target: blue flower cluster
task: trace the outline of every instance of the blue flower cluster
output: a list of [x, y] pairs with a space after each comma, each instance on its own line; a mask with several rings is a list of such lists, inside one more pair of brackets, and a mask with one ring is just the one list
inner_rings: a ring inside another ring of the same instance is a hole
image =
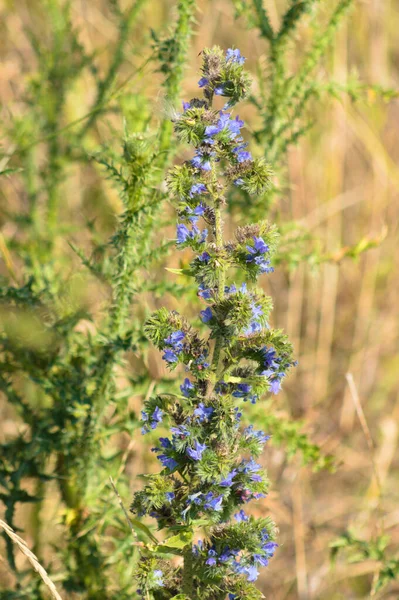
[[158, 424], [162, 422], [163, 414], [163, 410], [157, 406], [154, 410], [150, 417], [146, 411], [142, 411], [141, 413], [143, 425], [142, 430], [143, 434], [147, 433], [151, 430], [154, 430], [158, 425]]
[[269, 247], [264, 241], [261, 237], [253, 237], [253, 245], [247, 245], [246, 248], [249, 253], [246, 258], [247, 263], [255, 263], [259, 268], [259, 273], [270, 273], [274, 271], [274, 268], [270, 266], [270, 259], [266, 258], [269, 252]]
[[[171, 370], [182, 364], [190, 375], [180, 384], [180, 394], [164, 393], [147, 401], [143, 413], [143, 434], [153, 430], [168, 416], [169, 433], [152, 449], [163, 468], [160, 473], [147, 476], [145, 488], [135, 494], [132, 510], [140, 515], [149, 515], [157, 519], [159, 529], [181, 532], [187, 542], [183, 551], [184, 565], [168, 571], [154, 554], [151, 571], [144, 565], [140, 578], [141, 595], [156, 588], [159, 600], [176, 596], [176, 588], [190, 597], [185, 588], [187, 580], [186, 557], [188, 552], [192, 562], [188, 560], [193, 586], [200, 589], [203, 582], [219, 597], [240, 598], [242, 589], [249, 589], [258, 576], [259, 568], [267, 565], [277, 546], [273, 540], [274, 528], [269, 520], [250, 517], [241, 508], [250, 501], [265, 498], [269, 484], [257, 459], [270, 436], [251, 425], [241, 425], [245, 403], [255, 404], [265, 391], [279, 392], [283, 378], [292, 364], [290, 344], [281, 332], [270, 329], [268, 321], [272, 301], [255, 285], [258, 275], [273, 272], [271, 258], [275, 237], [274, 229], [265, 223], [238, 228], [234, 241], [224, 241], [222, 211], [228, 199], [227, 189], [233, 183], [248, 191], [259, 188], [259, 181], [267, 183], [267, 170], [264, 164], [253, 158], [242, 135], [243, 121], [229, 109], [245, 95], [248, 81], [243, 71], [245, 59], [237, 49], [204, 51], [204, 64], [199, 85], [204, 91], [204, 99], [195, 99], [183, 104], [183, 113], [177, 117], [175, 128], [181, 139], [192, 144], [195, 152], [194, 157], [172, 170], [168, 178], [169, 191], [175, 197], [178, 217], [176, 243], [179, 248], [189, 247], [196, 253], [186, 272], [194, 278], [198, 286], [198, 296], [207, 304], [200, 312], [201, 323], [199, 332], [176, 312], [158, 311], [146, 323], [146, 333], [163, 353], [162, 357]], [[192, 546], [191, 534], [200, 521], [206, 526], [208, 538]], [[212, 109], [213, 95], [228, 96], [228, 104], [221, 110]]]
[[[262, 566], [267, 566], [275, 551], [277, 544], [271, 540], [267, 529], [262, 529], [259, 533], [259, 546], [256, 552], [250, 553], [242, 548], [231, 548], [227, 545], [222, 545], [218, 548], [215, 543], [211, 545], [200, 540], [193, 547], [193, 555], [198, 559], [202, 559], [207, 567], [211, 567], [216, 570], [221, 567], [228, 568], [234, 573], [245, 576], [248, 582], [253, 582], [257, 580], [259, 573], [258, 568]], [[247, 523], [251, 520], [242, 510], [235, 516], [238, 523]], [[228, 598], [236, 598], [235, 594], [230, 594]]]

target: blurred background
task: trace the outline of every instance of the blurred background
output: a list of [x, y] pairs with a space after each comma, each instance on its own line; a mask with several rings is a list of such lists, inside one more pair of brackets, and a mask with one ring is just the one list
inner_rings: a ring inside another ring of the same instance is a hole
[[[345, 85], [355, 76], [367, 85], [356, 102], [348, 94], [322, 95], [311, 106], [311, 127], [277, 164], [278, 190], [270, 202], [250, 207], [241, 199], [233, 199], [228, 231], [252, 216], [277, 222], [282, 232], [282, 252], [275, 272], [263, 284], [274, 300], [273, 325], [285, 329], [293, 343], [299, 364], [272, 405], [274, 415], [293, 423], [303, 422], [301, 430], [326, 454], [334, 455], [336, 473], [303, 465], [300, 455], [289, 458], [289, 443], [268, 447], [262, 460], [272, 482], [270, 495], [252, 510], [254, 514], [271, 515], [279, 527], [279, 551], [261, 576], [260, 587], [267, 598], [274, 600], [368, 598], [377, 567], [372, 557], [352, 563], [339, 555], [335, 567], [331, 566], [329, 545], [345, 531], [353, 531], [356, 538], [368, 541], [387, 534], [388, 554], [397, 557], [399, 537], [399, 324], [398, 315], [399, 277], [397, 267], [399, 166], [399, 100], [383, 90], [399, 88], [399, 0], [360, 0], [343, 20], [314, 75], [326, 88], [333, 81]], [[0, 3], [0, 90], [2, 129], [1, 169], [20, 166], [17, 152], [28, 154], [32, 170], [30, 181], [15, 173], [1, 180], [0, 213], [1, 274], [21, 284], [29, 239], [29, 185], [46, 173], [48, 156], [41, 146], [35, 104], [46, 107], [42, 87], [34, 85], [41, 67], [33, 47], [38, 39], [45, 49], [58, 25], [56, 18], [58, 1], [4, 0]], [[109, 299], [109, 290], [82, 268], [69, 243], [88, 249], [93, 239], [103, 245], [112, 234], [123, 205], [117, 192], [99, 166], [63, 158], [57, 235], [51, 251], [61, 266], [71, 299], [91, 313], [93, 321], [82, 320], [77, 327], [95, 332]], [[172, 0], [143, 1], [125, 49], [113, 90], [117, 97], [117, 109], [98, 115], [80, 150], [92, 154], [103, 146], [119, 150], [124, 126], [136, 132], [171, 115], [173, 107], [165, 100], [161, 85], [164, 76], [150, 59], [156, 38], [176, 20], [176, 3]], [[201, 50], [206, 46], [239, 47], [254, 78], [253, 95], [259, 97], [263, 80], [267, 80], [269, 47], [243, 9], [249, 3], [224, 0], [198, 0], [180, 97], [186, 100], [196, 95]], [[97, 70], [105, 72], [113, 57], [118, 34], [111, 2], [99, 0], [72, 0], [70, 15], [81, 45], [94, 57]], [[96, 71], [81, 72], [66, 91], [61, 124], [67, 136], [86, 114], [96, 96]], [[124, 466], [130, 488], [123, 500], [128, 506], [132, 490], [141, 486], [138, 473], [158, 469], [137, 429], [132, 437], [122, 433], [111, 442], [124, 452]], [[151, 348], [145, 361], [130, 353], [116, 383], [122, 391], [130, 377], [149, 371], [150, 381], [147, 391], [129, 398], [130, 409], [138, 414], [143, 397], [169, 377], [158, 353]], [[41, 509], [41, 556], [52, 563], [52, 545], [61, 535], [59, 498], [51, 483], [47, 487]], [[170, 292], [157, 297], [148, 291], [135, 301], [136, 315], [163, 304], [191, 317], [196, 297], [188, 295], [186, 301]], [[317, 26], [305, 17], [290, 43], [289, 66], [295, 71]], [[0, 397], [0, 439], [2, 443], [21, 433], [21, 422], [7, 400]], [[180, 279], [164, 267], [181, 267], [190, 257], [172, 250], [153, 270], [151, 276], [171, 283]], [[17, 507], [16, 519], [29, 546], [35, 545], [35, 508]], [[248, 136], [262, 128], [262, 116], [254, 103], [248, 102], [239, 111], [246, 121]], [[284, 0], [267, 0], [271, 25], [276, 28], [288, 3]], [[0, 542], [0, 590], [15, 585]], [[170, 241], [174, 235], [173, 209], [166, 208], [160, 238]], [[399, 599], [399, 583], [390, 583], [377, 597]], [[43, 401], [32, 383], [20, 387], [33, 403]], [[267, 155], [266, 141], [251, 136], [252, 152]], [[321, 20], [334, 3], [320, 1]], [[176, 163], [188, 157], [186, 148], [177, 148]], [[262, 403], [252, 409], [254, 418], [262, 422]], [[303, 232], [299, 249], [295, 252], [295, 231]], [[39, 331], [30, 328], [33, 345]], [[3, 591], [0, 598], [17, 598]], [[73, 593], [64, 598], [81, 598]], [[62, 61], [52, 67], [64, 68]]]

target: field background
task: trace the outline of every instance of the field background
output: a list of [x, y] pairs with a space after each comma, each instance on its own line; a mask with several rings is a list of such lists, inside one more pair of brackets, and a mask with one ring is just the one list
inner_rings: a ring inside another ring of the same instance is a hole
[[[343, 96], [341, 101], [328, 99], [314, 109], [314, 127], [289, 154], [285, 189], [268, 217], [281, 223], [297, 221], [318, 239], [331, 259], [319, 266], [303, 261], [290, 272], [283, 263], [264, 284], [274, 298], [273, 325], [285, 328], [294, 345], [299, 364], [276, 402], [276, 413], [305, 421], [304, 430], [340, 463], [336, 473], [313, 473], [309, 467], [302, 467], [299, 459], [288, 460], [284, 449], [268, 447], [263, 460], [273, 484], [270, 496], [252, 511], [273, 516], [280, 529], [279, 550], [259, 583], [266, 597], [272, 600], [366, 598], [376, 564], [369, 562], [352, 565], [340, 559], [333, 571], [329, 561], [329, 543], [349, 527], [367, 541], [384, 529], [390, 536], [393, 553], [399, 542], [399, 363], [398, 276], [399, 101], [382, 102], [372, 92], [355, 104]], [[399, 0], [364, 0], [357, 3], [337, 35], [335, 47], [328, 52], [320, 77], [344, 82], [356, 71], [362, 81], [399, 88]], [[15, 115], [24, 118], [19, 100], [35, 63], [26, 32], [28, 26], [45, 37], [43, 5], [39, 0], [3, 1], [0, 5], [0, 94], [3, 121]], [[98, 170], [74, 166], [63, 184], [62, 222], [72, 228], [58, 243], [56, 252], [64, 257], [72, 278], [74, 259], [65, 240], [84, 241], [78, 231], [90, 219], [96, 219], [104, 240], [111, 233], [121, 206], [116, 193]], [[198, 1], [197, 21], [181, 98], [190, 98], [195, 94], [200, 50], [205, 46], [240, 47], [252, 72], [265, 57], [266, 43], [246, 28], [244, 19], [235, 20], [233, 3], [226, 0]], [[137, 103], [142, 103], [142, 112], [151, 111], [155, 120], [169, 110], [159, 90], [161, 75], [144, 65], [150, 51], [149, 28], [159, 29], [174, 20], [174, 1], [152, 0], [143, 7], [119, 80], [141, 69], [126, 85], [127, 94], [137, 116]], [[72, 13], [85, 47], [98, 50], [98, 65], [109, 62], [116, 33], [109, 11], [101, 0], [74, 0]], [[118, 438], [114, 443], [126, 451], [126, 467], [132, 491], [140, 485], [135, 476], [147, 469], [156, 469], [137, 430], [135, 438]], [[24, 199], [19, 183], [11, 178], [2, 184], [0, 222], [2, 240], [18, 235], [17, 226], [7, 218], [8, 212], [24, 212]], [[44, 555], [51, 561], [51, 542], [61, 534], [57, 526], [59, 500], [49, 484], [42, 510]], [[100, 315], [107, 291], [83, 276], [72, 284], [81, 301], [96, 315]], [[68, 100], [68, 122], [85, 115], [94, 91], [89, 75], [71, 91]], [[117, 143], [122, 131], [121, 117], [110, 115], [99, 123], [91, 142], [94, 149], [102, 143]], [[0, 398], [0, 441], [18, 433], [20, 425], [9, 405]], [[369, 448], [346, 377], [350, 372], [375, 444], [374, 451]], [[378, 245], [355, 260], [341, 257], [341, 249], [367, 239], [378, 240]], [[141, 299], [147, 304], [175, 308], [190, 315], [191, 307], [170, 297]], [[26, 511], [17, 517], [29, 546], [34, 543], [34, 519]], [[167, 374], [158, 354], [152, 350], [148, 361], [154, 384]], [[0, 587], [12, 583], [0, 542]], [[247, 104], [239, 113], [247, 120], [249, 129], [257, 128], [255, 109]], [[267, 0], [272, 22], [277, 25], [284, 2]], [[399, 598], [399, 584], [392, 584], [380, 597], [393, 600]], [[181, 255], [171, 255], [166, 266], [179, 266]], [[383, 492], [380, 498], [373, 473], [377, 469]], [[138, 367], [133, 355], [128, 361], [132, 375]], [[141, 398], [131, 398], [132, 410], [139, 410]], [[232, 218], [245, 223], [247, 216], [244, 210]], [[161, 233], [166, 238], [173, 238], [173, 226]], [[18, 278], [19, 258], [13, 255], [13, 266]], [[299, 33], [306, 46], [306, 25]], [[298, 45], [291, 58], [299, 61]], [[184, 148], [177, 159], [185, 158]]]

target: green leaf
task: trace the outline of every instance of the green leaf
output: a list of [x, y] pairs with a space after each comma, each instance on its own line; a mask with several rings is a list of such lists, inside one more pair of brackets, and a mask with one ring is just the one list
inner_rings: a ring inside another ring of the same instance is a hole
[[146, 535], [151, 541], [157, 545], [159, 543], [157, 539], [152, 533], [148, 527], [142, 523], [137, 519], [130, 519], [130, 521], [134, 529], [136, 529], [146, 534]]
[[165, 540], [164, 544], [170, 548], [177, 548], [181, 549], [188, 545], [188, 544], [192, 543], [193, 536], [193, 532], [188, 530], [180, 532], [180, 533]]

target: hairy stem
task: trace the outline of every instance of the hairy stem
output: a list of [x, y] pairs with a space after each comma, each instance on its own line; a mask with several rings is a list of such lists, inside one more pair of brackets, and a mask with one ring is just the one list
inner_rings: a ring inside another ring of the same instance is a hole
[[194, 600], [194, 593], [193, 570], [193, 556], [191, 543], [184, 548], [183, 555], [184, 560], [183, 579], [183, 592], [190, 600]]

